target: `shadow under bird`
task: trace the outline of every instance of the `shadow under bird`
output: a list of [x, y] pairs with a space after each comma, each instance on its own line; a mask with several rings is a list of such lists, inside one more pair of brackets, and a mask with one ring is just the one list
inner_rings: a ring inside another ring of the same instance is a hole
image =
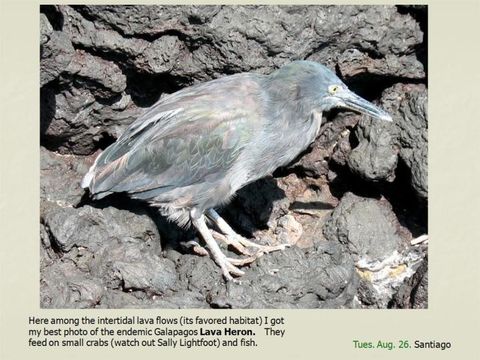
[[[214, 208], [226, 204], [240, 188], [271, 173], [279, 167], [287, 164], [310, 145], [318, 135], [323, 112], [335, 108], [351, 109], [382, 120], [391, 121], [389, 114], [350, 91], [334, 73], [321, 64], [308, 61], [295, 61], [267, 75], [244, 73], [228, 76], [186, 88], [162, 98], [129, 126], [119, 138], [99, 155], [82, 182], [82, 188], [88, 188], [94, 199], [100, 199], [114, 192], [126, 192], [133, 198], [142, 199], [159, 209], [161, 213], [183, 227], [193, 225], [206, 243], [209, 252], [227, 280], [244, 273], [239, 267], [252, 261], [266, 252], [284, 249], [287, 245], [272, 246], [260, 245], [237, 234], [219, 215]], [[245, 256], [239, 259], [228, 258], [221, 250], [215, 239], [224, 241]], [[217, 231], [212, 231], [207, 225], [215, 225]]]

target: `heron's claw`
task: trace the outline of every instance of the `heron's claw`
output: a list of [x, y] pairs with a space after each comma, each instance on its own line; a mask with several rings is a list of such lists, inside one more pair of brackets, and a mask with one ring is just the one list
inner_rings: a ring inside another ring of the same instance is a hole
[[199, 243], [197, 238], [193, 239], [195, 240], [191, 240], [186, 242], [181, 243], [182, 246], [188, 249], [190, 249], [196, 254], [202, 256], [208, 256], [209, 254], [207, 250], [202, 246]]
[[237, 276], [241, 276], [245, 274], [243, 271], [238, 268], [233, 260], [236, 260], [228, 258], [222, 253], [223, 256], [215, 260], [220, 267], [222, 271], [223, 275], [226, 279], [226, 280], [230, 281], [234, 279], [232, 276], [233, 275]]

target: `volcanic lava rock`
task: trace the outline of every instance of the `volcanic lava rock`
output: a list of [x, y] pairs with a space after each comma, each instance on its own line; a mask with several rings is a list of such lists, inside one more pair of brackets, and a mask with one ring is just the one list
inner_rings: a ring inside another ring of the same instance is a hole
[[[426, 216], [417, 217], [416, 204], [399, 204], [405, 190], [412, 189], [423, 204], [427, 199], [427, 149], [426, 28], [427, 7], [387, 6], [147, 6], [44, 5], [40, 9], [40, 172], [40, 238], [41, 306], [51, 308], [257, 308], [426, 307], [426, 249], [408, 246], [409, 232], [403, 225], [420, 223], [418, 228], [426, 229]], [[218, 211], [239, 233], [260, 243], [294, 245], [283, 252], [266, 254], [247, 267], [239, 283], [226, 283], [212, 259], [191, 254], [180, 245], [194, 239], [194, 231], [184, 231], [162, 219], [154, 208], [115, 194], [95, 203], [80, 187], [80, 181], [100, 151], [116, 140], [138, 115], [165, 95], [197, 83], [240, 72], [269, 73], [283, 65], [297, 59], [317, 61], [334, 70], [355, 92], [392, 112], [393, 124], [373, 122], [353, 112], [333, 111], [325, 114], [319, 137], [301, 156], [283, 169], [240, 190], [230, 203]], [[402, 191], [385, 193], [392, 181], [402, 181]]]

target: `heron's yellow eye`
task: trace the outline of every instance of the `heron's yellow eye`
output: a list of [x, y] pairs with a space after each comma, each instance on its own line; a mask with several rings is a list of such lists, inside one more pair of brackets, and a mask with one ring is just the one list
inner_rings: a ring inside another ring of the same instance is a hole
[[333, 95], [334, 94], [339, 90], [339, 86], [337, 85], [330, 85], [328, 89], [329, 93]]

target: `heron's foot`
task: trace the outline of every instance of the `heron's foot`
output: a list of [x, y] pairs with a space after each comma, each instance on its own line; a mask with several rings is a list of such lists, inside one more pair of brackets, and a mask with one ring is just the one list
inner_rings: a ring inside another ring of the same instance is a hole
[[201, 235], [205, 242], [209, 250], [211, 257], [217, 263], [221, 269], [223, 275], [228, 282], [234, 280], [233, 276], [241, 276], [245, 273], [237, 267], [250, 263], [256, 259], [256, 257], [251, 257], [243, 259], [236, 259], [227, 257], [222, 251], [212, 235], [212, 231], [206, 226], [205, 219], [202, 214], [198, 219], [193, 219], [192, 222]]
[[217, 256], [213, 251], [212, 254], [215, 262], [220, 266], [223, 275], [228, 282], [234, 280], [232, 275], [237, 276], [241, 276], [245, 274], [243, 271], [238, 268], [241, 264], [237, 262], [237, 259], [228, 258], [228, 257], [220, 251], [221, 256]]
[[258, 244], [240, 235], [235, 233], [225, 234], [221, 234], [217, 232], [211, 232], [216, 239], [220, 240], [236, 249], [239, 253], [255, 259], [261, 256], [266, 253], [269, 253], [275, 251], [284, 250], [291, 245], [289, 244], [284, 244], [272, 246], [270, 245], [264, 245]]
[[[205, 216], [196, 214], [192, 209], [191, 215], [192, 223], [205, 241], [211, 256], [216, 263], [220, 266], [223, 276], [230, 281], [234, 279], [233, 276], [241, 276], [245, 273], [238, 268], [251, 263], [264, 254], [279, 250], [283, 250], [291, 245], [289, 244], [284, 244], [272, 246], [270, 245], [261, 245], [249, 240], [238, 234], [212, 209], [207, 211], [207, 216], [216, 226], [220, 232], [214, 230], [210, 230], [207, 226]], [[239, 259], [227, 257], [222, 251], [215, 239], [222, 241], [236, 249], [239, 253], [247, 257]], [[193, 250], [201, 248], [202, 254], [205, 249], [198, 246], [198, 243], [194, 242]]]
[[238, 270], [238, 266], [242, 266], [250, 263], [254, 261], [257, 257], [250, 257], [242, 259], [231, 258], [224, 255], [219, 248], [220, 252], [223, 256], [219, 256], [216, 259], [215, 256], [218, 252], [214, 251], [210, 254], [205, 247], [200, 245], [197, 238], [194, 239], [183, 243], [182, 244], [184, 247], [192, 251], [196, 254], [202, 256], [208, 256], [213, 257], [213, 260], [219, 265], [222, 270], [223, 275], [229, 280], [233, 279], [231, 275], [241, 276], [245, 273], [239, 269]]
[[[209, 209], [207, 212], [207, 216], [209, 217], [222, 233], [213, 232], [213, 235], [218, 239], [235, 248], [239, 252], [244, 255], [257, 258], [266, 253], [279, 250], [284, 250], [291, 245], [289, 244], [284, 244], [272, 246], [270, 245], [260, 245], [236, 233], [214, 209]], [[256, 249], [252, 252], [251, 248]]]

